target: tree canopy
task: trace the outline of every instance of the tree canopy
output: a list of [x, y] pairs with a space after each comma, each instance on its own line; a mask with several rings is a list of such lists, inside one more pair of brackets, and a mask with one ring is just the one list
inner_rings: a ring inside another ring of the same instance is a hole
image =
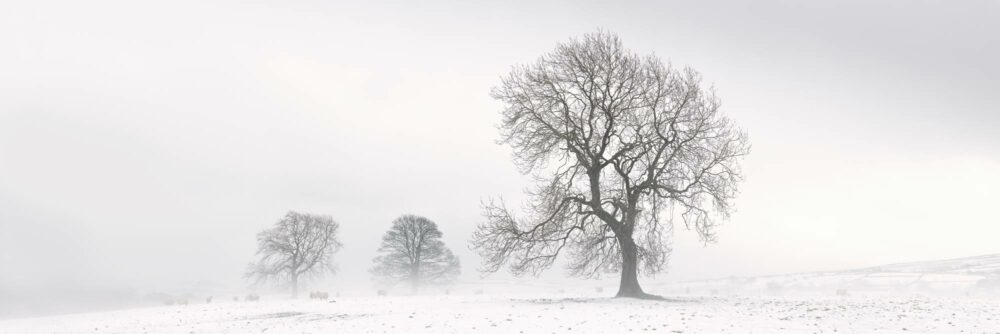
[[388, 284], [394, 284], [402, 282], [409, 282], [415, 292], [422, 285], [452, 283], [460, 273], [460, 265], [458, 260], [440, 239], [443, 235], [436, 223], [426, 218], [413, 215], [404, 215], [394, 220], [389, 230], [383, 235], [381, 244], [378, 250], [381, 254], [373, 260], [374, 265], [371, 271], [378, 281]]
[[342, 246], [338, 239], [339, 224], [329, 216], [309, 214], [290, 211], [272, 227], [261, 232], [257, 235], [258, 245], [257, 255], [261, 258], [249, 266], [245, 276], [258, 284], [269, 282], [290, 285], [293, 297], [297, 296], [300, 279], [317, 277], [327, 273], [335, 273], [333, 256]]
[[749, 153], [748, 136], [720, 112], [720, 101], [712, 89], [702, 88], [701, 76], [691, 68], [677, 69], [652, 55], [641, 56], [625, 48], [617, 35], [601, 31], [561, 44], [532, 64], [515, 67], [491, 93], [501, 104], [501, 142], [512, 147], [515, 165], [538, 181], [527, 193], [529, 198], [524, 215], [519, 217], [501, 201], [491, 200], [484, 205], [485, 222], [479, 225], [472, 244], [483, 258], [483, 271], [495, 272], [508, 263], [513, 274], [536, 273], [551, 266], [559, 255], [568, 252], [570, 273], [590, 277], [609, 271], [622, 271], [619, 296], [647, 297], [638, 284], [637, 273], [658, 273], [666, 267], [674, 221], [680, 220], [686, 228], [696, 231], [704, 242], [715, 241], [717, 224], [731, 214], [738, 183], [743, 179], [738, 160]]

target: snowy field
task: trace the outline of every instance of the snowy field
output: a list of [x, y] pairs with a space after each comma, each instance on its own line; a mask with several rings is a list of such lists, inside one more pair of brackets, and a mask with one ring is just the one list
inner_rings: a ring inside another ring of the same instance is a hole
[[536, 298], [521, 296], [476, 295], [359, 297], [337, 298], [335, 302], [308, 300], [265, 300], [258, 302], [224, 302], [192, 304], [184, 306], [163, 306], [115, 311], [17, 319], [0, 320], [0, 333], [374, 333], [615, 333], [638, 332], [691, 333], [1000, 333], [1000, 301], [968, 298], [872, 297], [850, 296], [845, 297], [737, 296], [692, 296], [676, 297], [669, 301], [643, 301], [591, 296], [574, 297], [565, 294]]
[[[38, 317], [0, 319], [0, 334], [43, 333], [270, 333], [610, 333], [649, 332], [672, 333], [983, 333], [1000, 334], [1000, 254], [948, 260], [906, 263], [851, 270], [750, 277], [740, 277], [684, 282], [645, 282], [646, 291], [667, 296], [667, 302], [609, 298], [617, 288], [616, 279], [550, 281], [534, 279], [511, 280], [495, 279], [468, 281], [443, 289], [426, 288], [424, 295], [408, 296], [402, 291], [389, 290], [389, 296], [377, 296], [373, 286], [329, 288], [334, 301], [290, 300], [282, 295], [265, 295], [260, 302], [235, 302], [232, 297], [246, 292], [194, 292], [188, 305], [152, 306], [122, 310]], [[205, 303], [205, 296], [216, 295], [214, 303]]]

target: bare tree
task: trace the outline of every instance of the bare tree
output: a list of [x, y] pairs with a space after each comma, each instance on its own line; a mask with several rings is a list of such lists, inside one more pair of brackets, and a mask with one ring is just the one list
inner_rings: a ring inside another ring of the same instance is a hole
[[523, 173], [534, 175], [538, 185], [528, 192], [527, 215], [517, 218], [500, 200], [484, 203], [485, 223], [480, 224], [471, 243], [483, 258], [483, 272], [495, 272], [509, 262], [513, 274], [534, 273], [550, 267], [564, 250], [570, 252], [568, 267], [572, 275], [592, 277], [605, 272], [622, 271], [618, 297], [656, 298], [640, 289], [638, 273], [655, 274], [666, 267], [674, 221], [681, 219], [686, 228], [695, 230], [705, 243], [714, 241], [717, 223], [729, 217], [741, 174], [738, 161], [749, 152], [748, 136], [719, 112], [720, 102], [712, 89], [702, 89], [700, 75], [691, 68], [676, 70], [653, 55], [642, 57], [625, 48], [617, 35], [602, 31], [563, 43], [531, 65], [516, 67], [491, 94], [502, 103], [501, 143], [512, 146], [514, 160]]
[[291, 287], [292, 298], [297, 297], [300, 280], [306, 278], [312, 278], [335, 272], [333, 256], [341, 247], [338, 237], [339, 224], [329, 216], [308, 214], [290, 211], [271, 228], [260, 232], [257, 237], [259, 261], [251, 264], [245, 275], [249, 279], [254, 279], [256, 284], [271, 282], [287, 284]]
[[383, 236], [381, 245], [378, 251], [383, 254], [374, 259], [375, 264], [370, 271], [379, 280], [388, 284], [393, 284], [401, 282], [409, 282], [414, 292], [422, 285], [452, 283], [460, 273], [460, 265], [458, 260], [440, 239], [442, 234], [435, 223], [427, 218], [411, 215], [404, 215], [394, 220], [390, 229]]

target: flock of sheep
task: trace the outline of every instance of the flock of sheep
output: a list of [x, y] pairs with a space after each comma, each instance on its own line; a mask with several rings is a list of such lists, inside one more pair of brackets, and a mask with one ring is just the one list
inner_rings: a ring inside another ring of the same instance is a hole
[[[188, 305], [190, 302], [190, 298], [184, 297], [177, 298], [168, 298], [163, 301], [163, 304], [168, 306], [175, 305]], [[250, 302], [256, 302], [260, 300], [260, 296], [254, 293], [251, 293], [244, 297], [243, 301]], [[212, 304], [214, 297], [210, 296], [205, 299], [205, 304]], [[240, 297], [235, 295], [232, 300], [235, 302], [240, 302]]]
[[[190, 303], [191, 297], [170, 297], [163, 299], [163, 304], [168, 306], [175, 305], [187, 305]], [[308, 296], [311, 300], [333, 301], [330, 298], [330, 293], [325, 291], [311, 291]], [[260, 296], [255, 293], [250, 293], [241, 299], [245, 302], [255, 302], [260, 301]], [[388, 294], [387, 290], [377, 290], [377, 296], [387, 296]], [[205, 299], [205, 304], [212, 304], [214, 297], [210, 296]], [[233, 302], [240, 302], [241, 298], [235, 295], [232, 299]], [[483, 295], [483, 289], [475, 290], [475, 295]], [[450, 294], [450, 289], [445, 291], [445, 294]], [[336, 297], [341, 296], [337, 292]]]

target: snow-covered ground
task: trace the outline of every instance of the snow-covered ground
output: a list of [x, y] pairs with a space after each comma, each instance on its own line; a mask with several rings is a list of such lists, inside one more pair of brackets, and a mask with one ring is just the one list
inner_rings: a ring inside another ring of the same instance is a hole
[[872, 297], [712, 296], [686, 296], [667, 301], [647, 301], [597, 297], [596, 293], [589, 296], [550, 295], [545, 298], [491, 295], [446, 295], [337, 298], [335, 302], [308, 300], [263, 300], [259, 302], [224, 302], [192, 304], [184, 306], [161, 306], [127, 310], [31, 318], [0, 320], [0, 333], [363, 333], [615, 333], [638, 332], [687, 333], [933, 333], [1000, 333], [1000, 301], [969, 298]]
[[[374, 286], [329, 288], [335, 302], [304, 299], [291, 300], [279, 295], [265, 295], [260, 302], [238, 302], [231, 299], [237, 292], [190, 292], [189, 305], [157, 306], [110, 311], [27, 318], [0, 319], [0, 334], [43, 333], [279, 333], [620, 333], [637, 332], [692, 333], [1000, 333], [1000, 254], [957, 259], [896, 264], [862, 269], [679, 282], [648, 280], [642, 284], [648, 292], [665, 295], [667, 302], [609, 298], [617, 286], [614, 276], [599, 280], [562, 280], [557, 282], [529, 278], [517, 280], [494, 279], [467, 281], [447, 288], [426, 288], [422, 295], [407, 296], [405, 291], [389, 290], [389, 296], [377, 296]], [[204, 302], [209, 293], [216, 296], [214, 303]]]

